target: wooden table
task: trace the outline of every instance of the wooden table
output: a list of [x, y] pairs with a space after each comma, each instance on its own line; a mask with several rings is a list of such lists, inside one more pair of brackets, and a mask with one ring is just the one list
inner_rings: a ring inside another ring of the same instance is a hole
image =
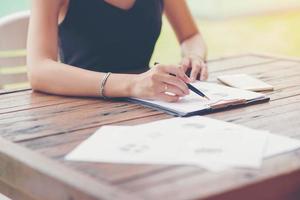
[[[64, 160], [64, 156], [103, 125], [114, 124], [128, 125], [139, 124], [172, 117], [163, 113], [126, 102], [117, 102], [86, 98], [70, 98], [34, 93], [30, 90], [3, 92], [0, 96], [0, 135], [4, 139], [0, 139], [0, 191], [16, 200], [76, 200], [109, 199], [128, 200], [141, 199], [167, 199], [182, 200], [188, 199], [227, 200], [238, 199], [248, 200], [300, 199], [300, 151], [292, 152], [264, 160], [261, 170], [232, 169], [217, 173], [210, 173], [198, 167], [190, 166], [128, 165], [68, 162]], [[275, 91], [267, 93], [271, 98], [271, 102], [207, 115], [213, 118], [244, 125], [249, 127], [268, 130], [274, 133], [293, 137], [300, 138], [300, 60], [261, 55], [250, 54], [240, 56], [228, 57], [210, 61], [209, 65], [212, 81], [216, 81], [216, 76], [223, 74], [246, 73], [259, 78], [275, 86]]]

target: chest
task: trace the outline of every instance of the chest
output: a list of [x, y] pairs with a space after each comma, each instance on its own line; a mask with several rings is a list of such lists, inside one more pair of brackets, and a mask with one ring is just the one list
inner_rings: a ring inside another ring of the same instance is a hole
[[[161, 26], [161, 22], [163, 7], [160, 0], [127, 0], [127, 5], [131, 6], [124, 10], [124, 9], [114, 5], [112, 5], [112, 2], [106, 2], [107, 0], [89, 0], [88, 5], [85, 0], [76, 0], [81, 3], [74, 8], [73, 6], [73, 17], [72, 23], [76, 24], [76, 25], [80, 30], [77, 31], [86, 31], [90, 34], [102, 35], [107, 36], [114, 36], [118, 37], [122, 36], [120, 39], [129, 35], [138, 37], [142, 35], [148, 35], [146, 34], [156, 35], [159, 33]], [[110, 1], [114, 1], [118, 2], [117, 0], [108, 0]]]
[[111, 5], [115, 7], [126, 11], [127, 10], [129, 10], [133, 7], [137, 0], [104, 0], [106, 3]]

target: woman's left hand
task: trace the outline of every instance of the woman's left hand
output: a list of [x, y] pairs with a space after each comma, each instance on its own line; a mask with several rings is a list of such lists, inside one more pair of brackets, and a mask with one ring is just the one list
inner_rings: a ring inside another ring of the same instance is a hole
[[190, 71], [190, 77], [192, 82], [193, 82], [199, 78], [201, 80], [207, 80], [208, 76], [208, 70], [207, 65], [203, 58], [199, 57], [201, 56], [193, 55], [187, 55], [189, 56], [184, 56], [181, 62], [182, 67], [185, 72]]
[[182, 52], [182, 59], [181, 64], [185, 72], [190, 71], [190, 77], [193, 83], [199, 77], [200, 80], [207, 80], [208, 78], [208, 68], [206, 62], [206, 57], [207, 51], [205, 43], [200, 34], [198, 34], [182, 42], [181, 46]]

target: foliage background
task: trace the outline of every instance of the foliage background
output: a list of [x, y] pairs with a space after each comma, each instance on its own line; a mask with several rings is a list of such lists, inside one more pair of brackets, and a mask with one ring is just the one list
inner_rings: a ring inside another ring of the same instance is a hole
[[[232, 0], [187, 0], [190, 5], [202, 33], [207, 42], [209, 49], [209, 58], [215, 58], [215, 57], [252, 52], [262, 52], [292, 56], [300, 56], [300, 0], [246, 0], [242, 1]], [[168, 22], [164, 19], [164, 25], [162, 34], [157, 45], [153, 60], [160, 60], [160, 62], [175, 63], [179, 61], [180, 57], [180, 49], [175, 36]], [[30, 8], [30, 0], [1, 0], [0, 7], [0, 17], [13, 12]]]

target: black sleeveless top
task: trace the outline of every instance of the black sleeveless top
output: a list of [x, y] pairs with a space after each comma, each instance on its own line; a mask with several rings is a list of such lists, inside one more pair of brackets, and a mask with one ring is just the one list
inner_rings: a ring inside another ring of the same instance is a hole
[[70, 65], [94, 71], [122, 73], [133, 71], [140, 72], [148, 70], [149, 62], [151, 57], [157, 40], [160, 34], [162, 22], [163, 3], [162, 0], [137, 0], [131, 9], [125, 10], [116, 7], [102, 0], [70, 0], [68, 10], [65, 19], [59, 26], [59, 43], [60, 57], [62, 62]]

